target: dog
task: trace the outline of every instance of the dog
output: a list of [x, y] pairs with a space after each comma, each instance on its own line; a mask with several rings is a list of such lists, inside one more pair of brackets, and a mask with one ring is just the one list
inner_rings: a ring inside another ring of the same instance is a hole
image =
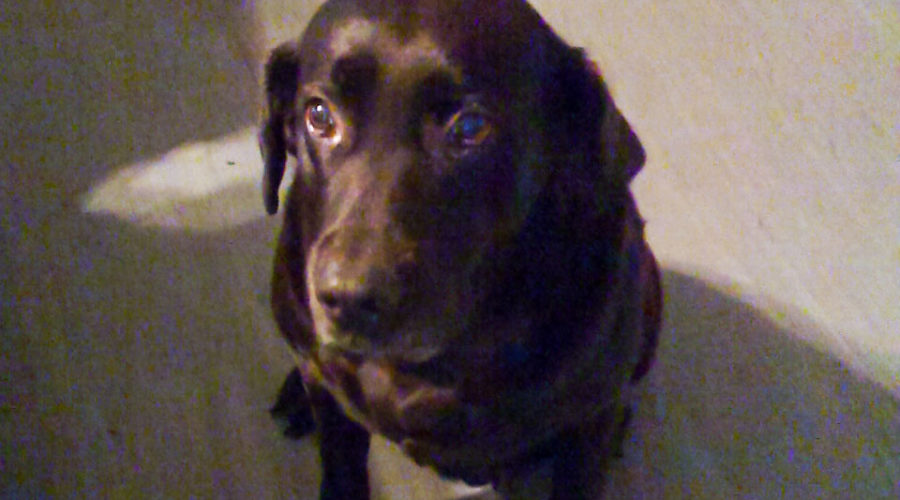
[[288, 433], [298, 437], [317, 430], [323, 472], [320, 493], [322, 499], [368, 499], [366, 461], [372, 432], [396, 442], [417, 463], [474, 485], [491, 483], [502, 496], [518, 498], [537, 466], [550, 467], [554, 500], [596, 498], [601, 494], [605, 467], [618, 450], [629, 415], [628, 393], [652, 365], [661, 319], [661, 291], [658, 267], [643, 235], [643, 224], [628, 186], [646, 159], [640, 142], [615, 105], [598, 71], [581, 50], [568, 46], [523, 0], [329, 0], [317, 11], [301, 38], [273, 49], [265, 68], [266, 111], [259, 136], [264, 163], [263, 200], [270, 215], [279, 209], [279, 188], [290, 157], [297, 165], [285, 202], [283, 226], [277, 247], [272, 284], [272, 306], [278, 327], [297, 355], [298, 366], [284, 384], [272, 412], [289, 419]]

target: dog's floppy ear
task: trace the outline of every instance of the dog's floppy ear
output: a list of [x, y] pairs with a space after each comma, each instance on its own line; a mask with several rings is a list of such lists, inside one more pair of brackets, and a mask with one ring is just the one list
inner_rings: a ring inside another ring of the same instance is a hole
[[297, 93], [300, 67], [296, 43], [290, 42], [276, 47], [270, 55], [265, 67], [266, 111], [259, 137], [259, 143], [264, 162], [263, 199], [267, 212], [272, 215], [278, 211], [278, 191], [284, 172], [288, 152], [296, 156], [297, 148], [295, 134], [291, 129], [294, 125], [295, 102]]
[[641, 169], [645, 161], [645, 152], [638, 138], [624, 117], [615, 105], [606, 85], [601, 79], [595, 65], [591, 61], [592, 72], [598, 80], [603, 100], [603, 116], [600, 126], [600, 134], [599, 153], [604, 165], [612, 165], [617, 171], [626, 174], [626, 182], [631, 180]]
[[566, 115], [572, 117], [568, 134], [572, 137], [580, 137], [583, 145], [593, 153], [593, 161], [599, 161], [605, 178], [616, 183], [627, 183], [639, 172], [645, 161], [645, 154], [641, 144], [629, 125], [616, 106], [607, 88], [595, 63], [589, 60], [582, 49], [569, 48], [562, 62], [561, 77], [558, 82], [561, 87]]

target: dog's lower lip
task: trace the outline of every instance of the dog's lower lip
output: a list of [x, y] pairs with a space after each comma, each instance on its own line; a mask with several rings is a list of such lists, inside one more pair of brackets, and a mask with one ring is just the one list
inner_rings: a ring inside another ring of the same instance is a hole
[[416, 349], [398, 351], [393, 357], [390, 353], [386, 356], [389, 359], [395, 359], [398, 364], [405, 365], [418, 365], [428, 363], [440, 354], [440, 350], [436, 348], [418, 348]]
[[456, 372], [453, 368], [453, 364], [446, 356], [436, 355], [423, 361], [411, 363], [407, 362], [403, 362], [396, 365], [398, 371], [415, 376], [427, 381], [432, 384], [439, 386], [453, 386], [456, 382]]
[[379, 359], [384, 360], [397, 367], [412, 367], [429, 363], [441, 353], [440, 349], [435, 347], [425, 347], [405, 349], [380, 348], [376, 347], [362, 348], [332, 342], [321, 346], [321, 350], [328, 356], [341, 356], [356, 364], [366, 360], [372, 360]]

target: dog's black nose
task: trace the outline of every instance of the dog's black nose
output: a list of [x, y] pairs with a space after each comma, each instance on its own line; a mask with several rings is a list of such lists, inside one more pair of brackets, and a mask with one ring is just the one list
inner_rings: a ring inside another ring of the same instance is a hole
[[362, 266], [355, 262], [328, 260], [320, 267], [316, 277], [316, 298], [327, 316], [341, 331], [365, 334], [372, 334], [379, 330], [383, 330], [397, 316], [406, 285], [396, 270], [385, 270], [379, 266]]
[[317, 291], [317, 298], [329, 319], [335, 323], [340, 329], [346, 330], [367, 332], [376, 328], [383, 319], [385, 312], [385, 307], [383, 299], [379, 299], [375, 290], [364, 284], [351, 284], [336, 282], [331, 286], [327, 286]]
[[387, 237], [370, 229], [346, 225], [326, 233], [317, 244], [311, 276], [312, 293], [328, 319], [340, 334], [375, 336], [388, 333], [394, 323], [402, 321], [401, 317], [419, 275], [419, 267], [415, 252], [397, 243], [398, 238], [393, 238], [390, 245], [385, 244]]

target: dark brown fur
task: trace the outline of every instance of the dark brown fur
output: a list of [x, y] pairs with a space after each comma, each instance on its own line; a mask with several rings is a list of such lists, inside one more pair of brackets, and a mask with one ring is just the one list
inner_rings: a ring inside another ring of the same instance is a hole
[[[316, 14], [300, 41], [276, 48], [266, 66], [268, 113], [259, 138], [265, 161], [264, 200], [270, 214], [278, 210], [278, 191], [288, 156], [297, 158], [297, 172], [286, 200], [284, 223], [275, 261], [272, 302], [279, 328], [300, 357], [299, 376], [288, 380], [273, 411], [290, 417], [298, 435], [318, 424], [323, 469], [322, 499], [367, 499], [366, 460], [370, 433], [377, 432], [400, 444], [415, 461], [471, 483], [492, 482], [502, 494], [516, 491], [536, 462], [553, 461], [554, 500], [594, 498], [601, 492], [604, 466], [619, 445], [629, 390], [650, 368], [660, 322], [660, 278], [627, 184], [644, 163], [643, 150], [590, 62], [558, 38], [533, 9], [521, 0], [419, 0], [402, 2], [331, 0]], [[317, 102], [329, 108], [334, 128], [318, 113]]]

